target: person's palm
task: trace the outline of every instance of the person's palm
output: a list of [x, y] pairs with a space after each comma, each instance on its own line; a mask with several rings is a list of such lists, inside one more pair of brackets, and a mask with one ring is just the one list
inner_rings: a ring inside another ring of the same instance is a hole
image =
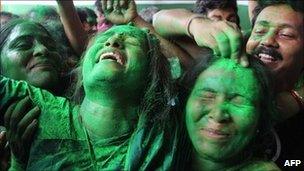
[[130, 22], [137, 16], [136, 5], [134, 1], [135, 0], [113, 0], [115, 1], [109, 0], [102, 0], [102, 4], [105, 17], [107, 20], [114, 24], [126, 24]]

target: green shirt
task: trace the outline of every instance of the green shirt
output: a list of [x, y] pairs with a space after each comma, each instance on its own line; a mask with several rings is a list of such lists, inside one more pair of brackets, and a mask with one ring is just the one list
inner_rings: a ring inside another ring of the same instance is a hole
[[27, 164], [27, 170], [82, 170], [149, 170], [154, 169], [167, 170], [171, 168], [175, 156], [177, 136], [177, 129], [175, 117], [171, 117], [166, 122], [149, 122], [146, 116], [140, 115], [138, 126], [134, 131], [118, 137], [112, 137], [108, 139], [102, 139], [95, 142], [91, 141], [79, 119], [79, 106], [73, 104], [66, 99], [61, 97], [57, 97], [46, 91], [32, 86], [23, 81], [15, 81], [0, 76], [0, 109], [11, 99], [28, 95], [35, 105], [39, 107], [41, 112], [37, 134], [32, 144], [28, 163]]

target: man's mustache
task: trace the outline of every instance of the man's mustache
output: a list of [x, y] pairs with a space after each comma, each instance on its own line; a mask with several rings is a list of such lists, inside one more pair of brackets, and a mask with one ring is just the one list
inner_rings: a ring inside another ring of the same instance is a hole
[[258, 55], [261, 54], [266, 54], [271, 56], [276, 60], [283, 60], [283, 58], [281, 54], [282, 53], [280, 53], [273, 48], [263, 47], [265, 46], [261, 46], [257, 47], [253, 52], [253, 55], [259, 57]]

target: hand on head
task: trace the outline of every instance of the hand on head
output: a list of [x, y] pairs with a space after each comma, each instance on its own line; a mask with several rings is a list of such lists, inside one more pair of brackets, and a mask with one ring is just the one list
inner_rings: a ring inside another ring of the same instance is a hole
[[193, 38], [198, 46], [211, 48], [216, 56], [227, 58], [230, 58], [234, 60], [244, 66], [248, 66], [248, 60], [245, 55], [241, 55], [242, 51], [242, 35], [237, 25], [233, 23], [226, 21], [212, 21], [208, 19], [204, 18], [205, 19], [199, 18], [193, 18], [192, 17], [193, 21], [189, 22], [188, 30], [190, 35], [194, 37]]

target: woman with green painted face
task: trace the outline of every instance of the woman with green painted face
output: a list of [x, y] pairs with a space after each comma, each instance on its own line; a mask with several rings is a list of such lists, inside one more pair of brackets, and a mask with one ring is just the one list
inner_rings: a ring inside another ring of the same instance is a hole
[[166, 170], [171, 168], [176, 146], [176, 130], [174, 126], [174, 116], [169, 116], [171, 106], [169, 102], [172, 96], [170, 85], [170, 78], [166, 58], [160, 55], [157, 39], [146, 31], [128, 25], [114, 27], [94, 38], [91, 42], [81, 64], [81, 73], [79, 77], [79, 91], [84, 90], [84, 97], [80, 99], [80, 105], [72, 104], [66, 99], [54, 96], [46, 91], [31, 86], [25, 82], [1, 78], [0, 85], [0, 108], [11, 98], [28, 95], [35, 105], [41, 109], [41, 115], [39, 119], [39, 126], [37, 135], [32, 145], [28, 162], [23, 165], [19, 165], [19, 169], [36, 170], [51, 170], [74, 169], [97, 170], [105, 169], [110, 170], [133, 170], [162, 169]]
[[37, 23], [31, 21], [20, 19], [16, 19], [18, 20], [13, 20], [1, 28], [0, 49], [1, 56], [0, 61], [0, 74], [6, 77], [17, 80], [22, 80], [26, 81], [30, 84], [53, 92], [58, 92], [59, 88], [60, 73], [58, 68], [60, 68], [59, 61], [60, 57], [57, 50], [55, 41], [53, 40], [51, 36], [45, 28], [41, 25]]
[[269, 77], [262, 65], [252, 58], [250, 58], [250, 68], [244, 68], [230, 59], [223, 58], [212, 62], [203, 62], [199, 63], [193, 68], [186, 73], [182, 82], [186, 92], [185, 103], [185, 123], [189, 138], [192, 144], [192, 151], [189, 163], [193, 170], [211, 171], [218, 170], [264, 170], [279, 170], [273, 162], [266, 160], [264, 155], [260, 153], [266, 150], [261, 147], [266, 140], [271, 127], [270, 118], [274, 109]]
[[[53, 40], [51, 36], [43, 26], [34, 22], [22, 19], [15, 19], [17, 20], [12, 20], [2, 27], [0, 31], [1, 36], [0, 39], [0, 74], [12, 79], [19, 80], [23, 80], [34, 86], [45, 89], [57, 94], [61, 92], [63, 85], [60, 81], [59, 62], [59, 55], [57, 50], [55, 41]], [[25, 126], [24, 130], [31, 127], [31, 133], [38, 124], [30, 122], [36, 120], [40, 109], [31, 107], [29, 102], [25, 108], [20, 108], [13, 113], [19, 116], [24, 116], [28, 122], [20, 122], [21, 126]], [[27, 150], [30, 144], [19, 142], [22, 147], [23, 151]], [[30, 140], [29, 132], [26, 131], [19, 137], [26, 136], [26, 141]], [[0, 118], [0, 125], [4, 124], [3, 114]], [[10, 132], [5, 133], [8, 138], [14, 133]], [[11, 139], [11, 147], [14, 151], [14, 145]], [[4, 143], [4, 136], [0, 138]], [[0, 156], [6, 153], [2, 152]], [[29, 152], [21, 152], [26, 154]], [[17, 105], [12, 104], [13, 106]]]

